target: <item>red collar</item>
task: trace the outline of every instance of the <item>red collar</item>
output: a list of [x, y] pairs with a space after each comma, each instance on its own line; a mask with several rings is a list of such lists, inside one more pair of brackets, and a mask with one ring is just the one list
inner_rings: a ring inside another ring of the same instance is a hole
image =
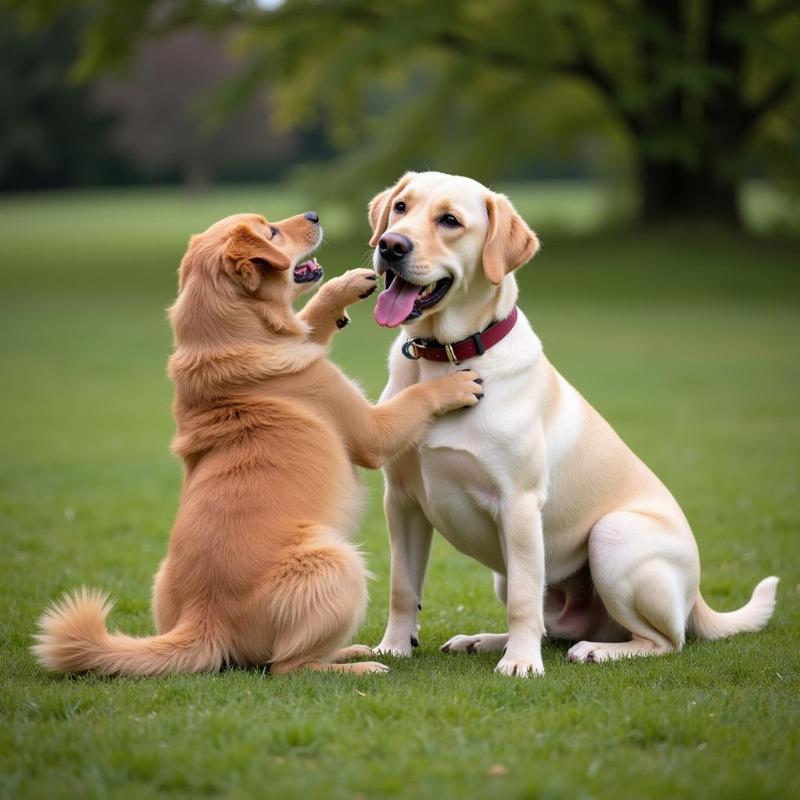
[[443, 344], [436, 341], [417, 338], [411, 338], [402, 345], [402, 354], [411, 360], [423, 359], [442, 362], [448, 361], [453, 364], [457, 365], [464, 361], [474, 357], [483, 355], [486, 351], [501, 341], [513, 328], [518, 318], [518, 310], [515, 305], [508, 317], [492, 324], [482, 331], [460, 341], [449, 344]]

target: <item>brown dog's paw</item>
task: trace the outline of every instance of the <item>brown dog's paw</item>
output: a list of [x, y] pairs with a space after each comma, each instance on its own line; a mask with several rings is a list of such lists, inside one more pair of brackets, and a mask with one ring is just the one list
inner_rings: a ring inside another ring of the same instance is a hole
[[439, 394], [439, 414], [476, 405], [482, 398], [484, 393], [482, 380], [476, 372], [472, 370], [465, 369], [447, 375], [433, 381]]
[[378, 289], [377, 274], [369, 269], [352, 269], [338, 277], [332, 279], [326, 286], [328, 291], [333, 293], [339, 303], [343, 306], [351, 305], [373, 294]]
[[384, 674], [389, 672], [390, 668], [386, 665], [379, 662], [369, 661], [364, 662], [358, 662], [348, 665], [349, 671], [357, 675], [372, 674]]
[[354, 644], [340, 649], [334, 656], [334, 661], [342, 661], [354, 658], [364, 658], [373, 656], [372, 648], [366, 645]]

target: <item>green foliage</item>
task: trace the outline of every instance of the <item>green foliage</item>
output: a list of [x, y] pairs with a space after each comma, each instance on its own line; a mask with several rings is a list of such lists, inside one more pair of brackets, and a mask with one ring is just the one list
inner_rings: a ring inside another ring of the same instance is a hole
[[[798, 173], [797, 132], [800, 115], [800, 13], [797, 5], [783, 0], [673, 3], [653, 0], [560, 0], [483, 2], [479, 0], [395, 0], [390, 4], [364, 0], [288, 0], [267, 11], [253, 2], [182, 0], [176, 2], [83, 0], [92, 13], [79, 72], [120, 65], [139, 38], [191, 24], [231, 28], [240, 33], [239, 50], [247, 59], [240, 76], [216, 102], [217, 114], [224, 114], [265, 84], [272, 88], [278, 124], [300, 127], [320, 118], [347, 156], [327, 172], [314, 170], [315, 183], [387, 182], [405, 167], [432, 164], [487, 180], [506, 174], [524, 175], [532, 164], [554, 160], [562, 148], [579, 154], [596, 169], [625, 161], [640, 174], [645, 211], [664, 212], [681, 203], [728, 215], [733, 214], [735, 184], [753, 161], [773, 163], [787, 183]], [[24, 5], [34, 12], [71, 5], [70, 0], [35, 0]]]
[[[517, 682], [492, 675], [493, 656], [445, 656], [437, 646], [454, 633], [503, 628], [503, 615], [486, 570], [436, 539], [426, 591], [421, 647], [410, 662], [393, 662], [390, 675], [363, 680], [316, 674], [274, 679], [256, 670], [151, 679], [64, 678], [43, 673], [28, 654], [35, 618], [58, 593], [83, 583], [107, 588], [118, 600], [111, 625], [141, 635], [152, 631], [149, 604], [151, 578], [165, 550], [178, 499], [181, 468], [169, 455], [171, 388], [163, 370], [171, 342], [164, 309], [174, 296], [177, 264], [189, 234], [232, 210], [259, 209], [276, 218], [306, 207], [300, 196], [252, 187], [191, 198], [172, 190], [11, 197], [0, 201], [0, 282], [0, 368], [7, 377], [0, 406], [0, 716], [0, 796], [18, 798], [259, 797], [560, 798], [789, 797], [798, 795], [800, 607], [797, 603], [800, 447], [797, 347], [800, 287], [795, 243], [732, 236], [706, 225], [568, 239], [543, 230], [544, 250], [520, 272], [521, 302], [554, 361], [676, 493], [696, 531], [703, 564], [702, 591], [722, 611], [743, 604], [756, 580], [772, 572], [782, 577], [775, 619], [763, 633], [689, 645], [680, 655], [605, 665], [569, 665], [563, 643], [546, 644], [544, 678]], [[352, 325], [336, 336], [334, 358], [375, 397], [386, 379], [385, 355], [391, 335], [373, 324], [370, 299], [354, 309]], [[388, 549], [380, 503], [380, 475], [365, 474], [371, 500], [359, 535], [375, 574], [370, 611], [358, 638], [376, 643], [387, 612]], [[537, 228], [543, 209], [554, 220], [581, 226], [586, 199], [534, 185], [509, 191]], [[330, 275], [366, 262], [366, 222], [359, 218], [357, 242], [343, 239], [344, 223], [321, 209], [331, 242], [318, 254]]]

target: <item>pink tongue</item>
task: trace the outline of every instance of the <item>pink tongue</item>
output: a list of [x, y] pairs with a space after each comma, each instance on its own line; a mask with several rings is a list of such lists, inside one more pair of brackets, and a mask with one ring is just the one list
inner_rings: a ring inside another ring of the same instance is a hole
[[379, 295], [374, 312], [375, 319], [380, 325], [391, 328], [399, 325], [411, 314], [416, 299], [423, 287], [408, 283], [396, 275], [390, 286]]

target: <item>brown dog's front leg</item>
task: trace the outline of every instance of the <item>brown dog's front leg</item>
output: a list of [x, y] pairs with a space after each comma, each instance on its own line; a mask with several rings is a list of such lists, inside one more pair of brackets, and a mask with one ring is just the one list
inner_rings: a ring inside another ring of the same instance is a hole
[[389, 459], [416, 442], [433, 416], [468, 407], [477, 404], [483, 395], [482, 381], [473, 370], [461, 370], [436, 379], [416, 384], [406, 388], [385, 402], [372, 406], [365, 402], [361, 409], [363, 413], [351, 418], [347, 436], [353, 460], [359, 465], [374, 469], [380, 468]]
[[377, 288], [377, 275], [370, 269], [356, 269], [349, 271], [338, 277], [332, 279], [323, 285], [318, 292], [299, 313], [298, 317], [311, 327], [310, 340], [318, 344], [327, 345], [336, 331], [342, 329], [349, 323], [350, 319], [346, 312], [347, 307], [372, 294]]

